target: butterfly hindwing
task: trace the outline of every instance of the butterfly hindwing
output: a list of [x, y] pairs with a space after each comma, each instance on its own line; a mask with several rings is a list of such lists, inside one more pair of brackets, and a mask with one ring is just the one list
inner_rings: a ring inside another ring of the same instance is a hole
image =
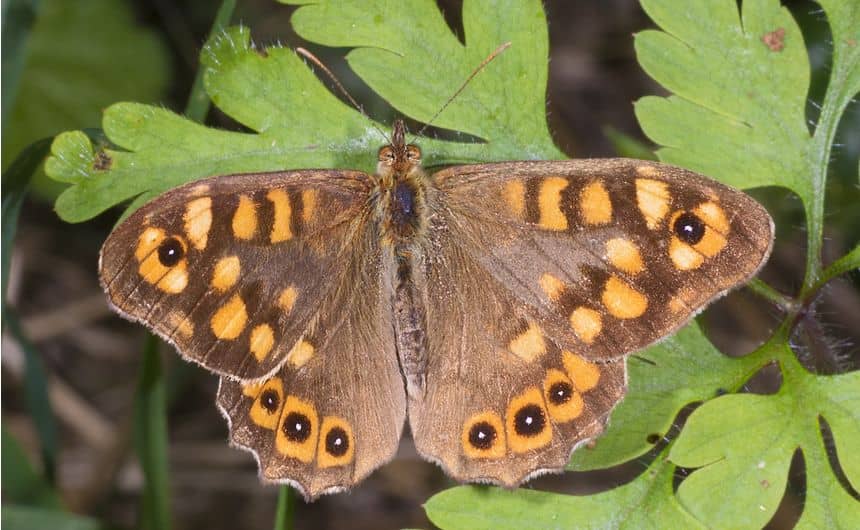
[[292, 356], [271, 378], [254, 385], [222, 379], [217, 400], [219, 408], [230, 424], [230, 443], [253, 453], [258, 461], [261, 479], [269, 482], [294, 484], [309, 500], [325, 493], [347, 489], [393, 457], [397, 448], [406, 413], [405, 393], [395, 351], [389, 301], [381, 286], [389, 260], [383, 261], [374, 242], [368, 241], [344, 256], [345, 279], [320, 305], [320, 318], [308, 329], [299, 346], [300, 356]]
[[359, 172], [324, 170], [225, 176], [194, 182], [167, 192], [133, 213], [112, 232], [101, 251], [100, 279], [113, 307], [126, 318], [141, 322], [176, 347], [183, 356], [223, 376], [244, 380], [259, 379], [275, 372], [319, 313], [320, 303], [346, 271], [341, 265], [342, 255], [352, 244], [358, 224], [364, 220], [371, 177]]
[[453, 239], [444, 238], [428, 242], [434, 253], [416, 253], [415, 267], [424, 272], [425, 282], [418, 285], [426, 291], [427, 361], [423, 392], [409, 393], [409, 420], [417, 450], [425, 457], [440, 464], [447, 473], [458, 480], [496, 483], [512, 487], [541, 472], [563, 469], [573, 448], [601, 433], [609, 413], [626, 391], [625, 359], [604, 363], [589, 362], [574, 350], [564, 350], [541, 334], [538, 322], [529, 316], [529, 308], [497, 283], [487, 270]]

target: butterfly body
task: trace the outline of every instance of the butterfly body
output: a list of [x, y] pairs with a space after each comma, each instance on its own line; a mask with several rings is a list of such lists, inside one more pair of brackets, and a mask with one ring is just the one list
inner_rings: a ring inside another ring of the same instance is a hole
[[679, 328], [711, 300], [748, 279], [762, 266], [770, 250], [774, 229], [766, 211], [746, 195], [688, 171], [656, 163], [621, 159], [517, 162], [450, 167], [430, 176], [421, 169], [419, 148], [405, 144], [403, 123], [396, 123], [391, 145], [380, 150], [377, 174], [339, 170], [308, 170], [216, 177], [171, 190], [135, 212], [112, 233], [102, 250], [100, 277], [112, 304], [123, 316], [142, 322], [174, 345], [183, 356], [222, 376], [217, 403], [230, 425], [230, 442], [255, 454], [263, 480], [294, 484], [308, 497], [349, 488], [394, 456], [407, 416], [418, 453], [439, 464], [455, 479], [515, 486], [534, 475], [563, 469], [573, 449], [598, 435], [626, 389], [625, 357]]

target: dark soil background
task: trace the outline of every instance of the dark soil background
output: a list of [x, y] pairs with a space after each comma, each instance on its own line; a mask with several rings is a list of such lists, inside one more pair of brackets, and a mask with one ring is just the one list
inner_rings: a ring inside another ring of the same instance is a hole
[[[60, 429], [58, 483], [65, 501], [74, 511], [89, 514], [125, 529], [136, 525], [143, 476], [131, 444], [132, 407], [145, 331], [110, 314], [96, 277], [97, 252], [120, 211], [114, 211], [86, 224], [68, 225], [57, 218], [48, 202], [32, 198], [24, 207], [13, 256], [10, 295], [51, 376], [51, 396]], [[633, 49], [633, 33], [653, 26], [634, 0], [545, 1], [550, 31], [548, 118], [557, 144], [572, 157], [615, 156], [616, 152], [604, 132], [609, 127], [646, 142], [634, 119], [632, 102], [645, 95], [665, 93], [637, 66]], [[252, 456], [226, 446], [227, 427], [213, 404], [217, 378], [182, 362], [169, 348], [164, 348], [172, 402], [169, 410], [171, 494], [175, 525], [179, 529], [271, 528], [278, 488], [260, 485]], [[407, 434], [396, 459], [349, 493], [325, 497], [311, 505], [296, 501], [295, 528], [364, 528], [431, 527], [420, 505], [451, 482], [433, 465], [419, 459]], [[203, 1], [138, 0], [131, 2], [139, 23], [160, 32], [173, 57], [172, 83], [162, 104], [181, 112], [197, 67], [196, 59], [219, 2]], [[860, 313], [860, 296], [856, 282], [834, 281], [816, 308], [826, 339], [819, 350], [803, 351], [803, 362], [820, 372], [832, 373], [857, 368]], [[386, 108], [349, 72], [341, 56], [348, 50], [327, 50], [301, 41], [292, 31], [288, 20], [294, 9], [266, 0], [242, 0], [232, 21], [250, 25], [255, 42], [308, 46], [338, 73], [357, 100], [367, 104], [375, 118], [391, 121]], [[805, 238], [802, 209], [797, 198], [783, 190], [757, 190], [753, 193], [775, 214], [781, 235], [764, 279], [789, 294], [802, 280]], [[749, 293], [740, 292], [719, 303], [703, 317], [715, 342], [728, 353], [740, 354], [753, 348], [775, 324], [775, 311]], [[836, 180], [843, 174], [849, 194], [828, 202], [826, 263], [849, 250], [858, 238], [856, 182], [856, 148], [836, 151]], [[4, 336], [2, 406], [4, 425], [38, 461], [38, 441], [22, 400], [21, 355], [15, 343]], [[614, 470], [541, 478], [526, 487], [581, 493], [604, 490], [627, 482], [648, 465], [645, 459]], [[802, 467], [797, 462], [783, 508], [770, 525], [775, 528], [790, 526], [799, 512], [803, 496]], [[827, 42], [818, 5], [807, 2], [786, 3], [801, 21], [808, 39]], [[780, 382], [766, 372], [750, 382], [749, 391], [772, 392]], [[460, 1], [439, 2], [452, 28], [460, 28]], [[811, 98], [820, 93], [827, 74], [826, 64], [818, 63]], [[234, 127], [220, 112], [212, 111], [209, 122], [220, 127]]]

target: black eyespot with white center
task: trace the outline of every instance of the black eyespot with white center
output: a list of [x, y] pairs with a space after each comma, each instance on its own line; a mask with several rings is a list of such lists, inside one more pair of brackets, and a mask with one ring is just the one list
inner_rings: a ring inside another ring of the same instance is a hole
[[482, 421], [476, 423], [470, 428], [468, 438], [471, 445], [476, 448], [482, 450], [490, 449], [493, 445], [498, 435], [496, 428], [488, 422]]
[[546, 425], [546, 418], [543, 409], [539, 406], [535, 404], [529, 404], [520, 408], [516, 413], [514, 419], [514, 427], [517, 434], [528, 437], [535, 436], [541, 433], [544, 429]]
[[349, 449], [350, 445], [350, 441], [347, 433], [343, 428], [335, 426], [328, 431], [325, 440], [325, 449], [331, 456], [338, 457], [345, 455]]
[[263, 391], [260, 397], [260, 402], [263, 408], [270, 414], [274, 414], [278, 410], [280, 403], [280, 398], [277, 392], [271, 389], [266, 389], [268, 390]]
[[157, 250], [159, 262], [165, 267], [174, 267], [185, 255], [185, 249], [181, 242], [176, 237], [171, 237], [164, 240], [159, 246]]
[[563, 381], [559, 381], [551, 385], [548, 392], [549, 401], [554, 405], [558, 406], [568, 402], [572, 397], [574, 390], [571, 384]]
[[694, 245], [700, 242], [704, 236], [706, 227], [704, 222], [697, 216], [690, 212], [684, 212], [675, 219], [673, 226], [673, 231], [680, 240], [690, 245]]
[[311, 421], [306, 415], [296, 412], [291, 412], [287, 414], [282, 427], [284, 433], [289, 440], [300, 443], [306, 441], [309, 437], [311, 433]]

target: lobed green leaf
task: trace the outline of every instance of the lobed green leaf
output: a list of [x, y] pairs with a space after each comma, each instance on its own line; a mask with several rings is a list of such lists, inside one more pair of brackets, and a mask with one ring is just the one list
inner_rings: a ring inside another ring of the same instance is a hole
[[704, 528], [678, 504], [672, 493], [673, 466], [659, 457], [654, 463], [632, 482], [605, 492], [584, 496], [567, 495], [523, 489], [512, 491], [489, 487], [473, 486], [462, 486], [443, 491], [427, 501], [425, 511], [432, 522], [443, 529], [566, 529], [570, 528], [589, 529], [617, 529]]

